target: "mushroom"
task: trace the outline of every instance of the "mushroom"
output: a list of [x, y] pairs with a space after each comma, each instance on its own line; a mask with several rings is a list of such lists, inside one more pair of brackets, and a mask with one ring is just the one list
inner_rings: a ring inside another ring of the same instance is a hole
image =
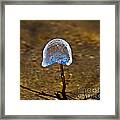
[[56, 63], [60, 65], [61, 75], [62, 83], [63, 85], [61, 86], [63, 86], [61, 94], [62, 94], [62, 98], [63, 100], [67, 100], [65, 89], [66, 89], [65, 77], [64, 72], [63, 66], [65, 65], [69, 66], [72, 62], [72, 52], [70, 46], [65, 40], [58, 38], [54, 39], [53, 39], [48, 42], [44, 48], [43, 53], [43, 58], [42, 65], [43, 67], [47, 67]]

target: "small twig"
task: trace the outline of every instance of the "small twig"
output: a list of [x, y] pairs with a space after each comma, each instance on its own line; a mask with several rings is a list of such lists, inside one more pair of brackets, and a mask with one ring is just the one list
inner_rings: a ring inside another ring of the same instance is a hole
[[46, 100], [51, 100], [47, 98], [42, 96], [43, 95], [34, 94], [37, 96]]
[[61, 74], [62, 82], [63, 86], [62, 91], [62, 95], [64, 100], [67, 100], [66, 93], [65, 91], [66, 87], [65, 79], [63, 66], [64, 65], [60, 64]]
[[38, 94], [39, 95], [49, 96], [50, 97], [56, 98], [58, 97], [48, 94], [44, 93], [43, 91], [41, 92], [34, 90], [33, 90], [22, 85], [20, 85], [21, 88], [31, 91]]

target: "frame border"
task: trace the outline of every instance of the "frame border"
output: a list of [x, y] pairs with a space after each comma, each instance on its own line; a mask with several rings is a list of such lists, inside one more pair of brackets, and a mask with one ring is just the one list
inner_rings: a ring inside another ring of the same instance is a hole
[[[1, 49], [0, 54], [0, 75], [0, 88], [1, 86], [0, 93], [0, 119], [114, 119], [119, 120], [120, 116], [120, 109], [119, 100], [120, 102], [119, 93], [119, 83], [120, 78], [119, 73], [120, 63], [119, 65], [120, 56], [119, 54], [120, 50], [119, 46], [120, 32], [119, 30], [120, 26], [120, 1], [118, 0], [80, 0], [74, 1], [76, 0], [67, 0], [63, 1], [51, 0], [40, 1], [42, 0], [38, 1], [1, 1], [1, 7], [0, 5], [1, 13], [1, 20], [0, 18], [1, 25], [0, 30], [1, 30], [0, 34], [1, 38], [0, 45]], [[5, 5], [115, 5], [115, 115], [5, 115], [5, 77]]]

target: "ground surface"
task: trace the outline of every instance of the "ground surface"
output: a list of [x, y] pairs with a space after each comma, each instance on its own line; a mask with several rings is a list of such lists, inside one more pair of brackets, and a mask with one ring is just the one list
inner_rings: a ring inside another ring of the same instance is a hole
[[[67, 94], [69, 99], [78, 99], [76, 100], [85, 99], [99, 99], [100, 83], [100, 25], [99, 21], [27, 21], [24, 20], [20, 22], [20, 57], [20, 85], [21, 83], [20, 92], [20, 99], [23, 100], [34, 100], [55, 99], [55, 98], [51, 96], [50, 98], [49, 94], [54, 96], [56, 91], [61, 91], [62, 88], [60, 74], [60, 66], [57, 64], [47, 68], [43, 68], [41, 65], [42, 59], [42, 52], [44, 47], [49, 40], [55, 38], [62, 38], [64, 39], [71, 45], [73, 61], [71, 65], [69, 66], [64, 66], [65, 75], [67, 84], [66, 93]], [[34, 92], [34, 90], [42, 93], [42, 91], [47, 94], [48, 94], [48, 96]], [[28, 89], [25, 88], [30, 88]]]

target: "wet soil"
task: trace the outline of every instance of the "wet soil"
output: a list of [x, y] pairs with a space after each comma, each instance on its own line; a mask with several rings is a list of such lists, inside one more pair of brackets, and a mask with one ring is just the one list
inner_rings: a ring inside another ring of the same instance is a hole
[[[55, 96], [55, 93], [62, 90], [60, 66], [59, 64], [55, 64], [49, 67], [44, 68], [41, 66], [42, 58], [42, 53], [44, 48], [48, 41], [49, 41], [54, 38], [61, 38], [65, 39], [70, 45], [72, 50], [73, 63], [69, 66], [64, 66], [65, 77], [67, 86], [66, 89], [66, 94], [68, 95], [68, 99], [77, 100], [95, 99], [96, 100], [101, 98], [99, 98], [100, 92], [100, 21], [94, 20], [80, 20], [74, 21], [70, 20], [65, 21], [61, 20], [54, 21], [34, 20], [21, 20], [20, 23], [20, 85], [25, 87], [20, 87], [20, 99], [23, 100], [54, 100], [55, 98], [49, 95], [51, 95]], [[40, 94], [33, 91], [37, 91], [39, 92], [48, 94], [48, 95], [48, 96], [44, 94]], [[25, 88], [29, 88], [30, 89], [25, 89]]]

